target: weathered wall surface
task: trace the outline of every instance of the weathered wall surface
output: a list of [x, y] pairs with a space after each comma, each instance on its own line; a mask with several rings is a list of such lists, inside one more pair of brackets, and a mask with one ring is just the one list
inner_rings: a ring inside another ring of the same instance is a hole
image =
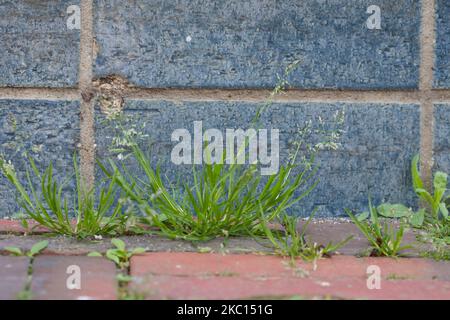
[[[73, 158], [76, 148], [76, 142], [79, 138], [79, 103], [75, 101], [16, 100], [0, 100], [0, 143], [1, 153], [13, 164], [21, 179], [26, 182], [26, 169], [33, 176], [34, 174], [30, 166], [26, 165], [25, 157], [32, 156], [39, 168], [44, 168], [53, 163], [55, 175], [60, 182], [65, 177], [73, 174]], [[17, 212], [16, 194], [5, 177], [0, 176], [0, 201], [2, 209], [2, 215], [11, 215]], [[68, 188], [74, 184], [68, 184]]]
[[437, 30], [436, 55], [436, 60], [435, 79], [434, 84], [436, 88], [450, 88], [450, 22], [448, 18], [450, 15], [450, 5], [449, 1], [443, 0], [437, 0], [437, 14], [436, 18]]
[[356, 89], [417, 88], [418, 84], [420, 9], [420, 2], [413, 0], [392, 1], [386, 0], [375, 2], [382, 8], [383, 30], [371, 32], [364, 26], [367, 19], [366, 10], [374, 1], [370, 0], [358, 1], [290, 1], [256, 0], [245, 1], [233, 0], [224, 1], [180, 0], [175, 1], [153, 0], [124, 1], [120, 0], [95, 0], [95, 34], [99, 51], [93, 68], [97, 76], [120, 74], [135, 84], [146, 87], [269, 88], [275, 86], [277, 73], [282, 72], [287, 63], [297, 59], [302, 61], [302, 66], [291, 75], [291, 85], [295, 87], [318, 88], [349, 88]]
[[[305, 216], [317, 205], [321, 216], [340, 216], [345, 208], [360, 210], [366, 207], [369, 194], [376, 201], [399, 201], [415, 206], [409, 175], [409, 163], [414, 154], [421, 153], [423, 174], [428, 180], [433, 167], [450, 171], [450, 144], [448, 140], [450, 107], [449, 2], [445, 0], [291, 0], [287, 1], [267, 0], [174, 0], [170, 1], [154, 0], [0, 0], [0, 131], [0, 152], [23, 171], [23, 155], [25, 151], [36, 157], [41, 167], [54, 160], [59, 174], [69, 170], [73, 151], [80, 150], [83, 173], [88, 180], [94, 176], [94, 154], [103, 158], [110, 155], [117, 129], [116, 123], [105, 120], [104, 109], [124, 110], [126, 128], [138, 131], [154, 143], [152, 152], [171, 178], [184, 177], [191, 168], [176, 166], [168, 159], [175, 143], [171, 141], [171, 132], [182, 127], [192, 131], [193, 121], [203, 121], [204, 128], [230, 129], [247, 128], [258, 105], [264, 102], [283, 70], [294, 60], [301, 60], [300, 66], [289, 75], [290, 90], [277, 98], [262, 118], [263, 127], [280, 129], [280, 157], [285, 160], [297, 128], [310, 119], [329, 119], [338, 110], [345, 111], [344, 132], [339, 150], [324, 152], [318, 157], [320, 182], [315, 192], [293, 211]], [[18, 210], [14, 202], [14, 191], [2, 177], [0, 188], [1, 216], [11, 216]], [[380, 7], [381, 28], [369, 29], [366, 23], [371, 14], [366, 11], [373, 5]], [[77, 18], [70, 6], [81, 8], [81, 28], [68, 28], [67, 22]]]
[[[287, 163], [289, 154], [296, 150], [293, 142], [297, 137], [298, 127], [305, 121], [318, 119], [319, 115], [332, 126], [332, 120], [337, 111], [345, 112], [344, 133], [341, 139], [342, 147], [336, 151], [321, 152], [317, 160], [320, 168], [315, 178], [321, 180], [316, 189], [305, 200], [295, 207], [293, 211], [308, 216], [315, 207], [319, 207], [318, 215], [342, 215], [343, 208], [360, 210], [366, 207], [369, 193], [374, 202], [393, 201], [413, 204], [409, 166], [409, 162], [413, 155], [419, 152], [420, 140], [419, 128], [417, 124], [420, 120], [419, 106], [406, 104], [308, 103], [275, 103], [261, 118], [261, 128], [278, 128], [280, 132], [280, 163]], [[122, 125], [135, 131], [147, 141], [151, 141], [151, 147], [147, 145], [146, 150], [152, 152], [154, 164], [160, 162], [162, 171], [174, 180], [187, 178], [192, 170], [191, 166], [181, 166], [172, 164], [170, 156], [174, 143], [170, 142], [171, 133], [178, 128], [187, 128], [192, 134], [194, 121], [202, 121], [203, 129], [216, 128], [223, 131], [227, 128], [247, 128], [255, 114], [258, 104], [238, 102], [186, 102], [178, 104], [172, 102], [135, 100], [127, 102], [125, 107], [127, 119]], [[119, 148], [112, 140], [118, 136], [114, 122], [101, 125], [103, 117], [99, 114], [97, 136], [99, 157], [118, 155], [112, 151]], [[134, 165], [131, 171], [140, 172]], [[298, 196], [303, 191], [299, 189]]]
[[1, 69], [0, 86], [5, 87], [11, 86], [26, 87], [73, 87], [77, 85], [78, 79], [79, 51], [80, 34], [78, 30], [67, 30], [66, 21], [66, 9], [71, 5], [79, 5], [79, 0], [72, 0], [54, 1], [50, 0], [30, 1], [9, 1], [1, 0], [0, 5], [0, 60]]

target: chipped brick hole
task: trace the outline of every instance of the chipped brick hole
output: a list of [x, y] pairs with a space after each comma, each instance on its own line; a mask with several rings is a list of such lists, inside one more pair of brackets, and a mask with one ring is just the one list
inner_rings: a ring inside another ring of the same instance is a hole
[[131, 92], [132, 92], [135, 87], [124, 77], [117, 75], [107, 75], [109, 76], [98, 78], [93, 80], [93, 87], [92, 91], [84, 95], [82, 99], [91, 100], [95, 95], [95, 99], [99, 106], [101, 113], [107, 117], [112, 118], [123, 111], [124, 105], [124, 97]]

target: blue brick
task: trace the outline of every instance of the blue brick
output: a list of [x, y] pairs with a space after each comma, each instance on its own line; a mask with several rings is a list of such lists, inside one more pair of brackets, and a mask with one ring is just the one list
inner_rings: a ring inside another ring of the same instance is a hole
[[[28, 166], [25, 157], [25, 152], [34, 158], [39, 168], [43, 169], [52, 161], [57, 179], [61, 182], [63, 177], [72, 171], [72, 158], [79, 135], [79, 103], [74, 101], [51, 101], [29, 100], [0, 100], [0, 154], [13, 163], [20, 177], [26, 184], [25, 171]], [[0, 175], [0, 202], [1, 206], [0, 217], [13, 215], [19, 210], [16, 201], [17, 194], [7, 179]], [[70, 183], [67, 187], [71, 187]]]
[[77, 85], [78, 79], [80, 34], [79, 30], [68, 30], [66, 26], [67, 15], [66, 10], [71, 5], [79, 5], [80, 0], [71, 0], [53, 1], [47, 0], [35, 1], [0, 0], [0, 57], [1, 73], [0, 86], [37, 87], [71, 87]]
[[449, 125], [450, 121], [450, 105], [446, 104], [436, 104], [435, 107], [435, 113], [434, 136], [434, 148], [433, 152], [434, 158], [434, 169], [450, 173], [450, 129]]
[[447, 0], [437, 0], [436, 5], [436, 28], [437, 32], [436, 51], [436, 56], [434, 78], [434, 86], [437, 88], [450, 88], [450, 17], [450, 2]]
[[[349, 1], [335, 0], [287, 1], [257, 0], [242, 1], [238, 0], [173, 0], [95, 0], [95, 34], [99, 50], [94, 64], [95, 74], [100, 77], [112, 74], [121, 75], [138, 86], [147, 87], [257, 88], [274, 86], [277, 74], [281, 74], [286, 66], [293, 61], [299, 59], [303, 61], [299, 68], [290, 75], [291, 86], [305, 88], [353, 88], [358, 89], [417, 88], [418, 82], [420, 11], [420, 0], [356, 0]], [[365, 24], [369, 15], [365, 12], [370, 5], [378, 5], [382, 12], [382, 30], [368, 30]]]
[[[337, 103], [333, 104], [317, 103], [282, 103], [273, 105], [262, 117], [262, 127], [280, 129], [280, 158], [285, 162], [298, 128], [304, 125], [307, 120], [317, 120], [320, 115], [328, 126], [332, 124], [330, 120], [337, 110], [345, 111], [344, 134], [341, 141], [342, 147], [337, 151], [328, 151], [321, 153], [318, 159], [320, 170], [317, 177], [321, 180], [315, 191], [292, 211], [299, 215], [308, 215], [314, 207], [319, 207], [319, 216], [338, 216], [344, 214], [343, 208], [360, 209], [366, 208], [369, 194], [375, 202], [385, 201], [400, 202], [411, 205], [415, 204], [411, 186], [410, 173], [410, 160], [419, 150], [420, 141], [419, 130], [420, 114], [418, 105], [388, 104], [353, 104]], [[133, 100], [126, 103], [125, 116], [121, 123], [125, 130], [132, 129], [139, 133], [140, 143], [146, 150], [151, 152], [154, 164], [160, 163], [164, 174], [172, 181], [179, 179], [185, 180], [190, 176], [191, 166], [176, 166], [170, 162], [170, 153], [175, 143], [171, 141], [171, 133], [177, 128], [187, 128], [192, 134], [194, 121], [203, 121], [203, 129], [214, 128], [247, 129], [254, 115], [258, 104], [239, 102], [188, 102], [174, 103], [162, 101], [149, 101]], [[112, 143], [114, 136], [121, 136], [120, 126], [117, 121], [108, 122], [98, 111], [97, 116], [97, 132], [98, 154], [103, 159], [113, 154], [110, 149], [120, 147]], [[141, 176], [130, 158], [126, 160], [131, 166], [131, 171]]]

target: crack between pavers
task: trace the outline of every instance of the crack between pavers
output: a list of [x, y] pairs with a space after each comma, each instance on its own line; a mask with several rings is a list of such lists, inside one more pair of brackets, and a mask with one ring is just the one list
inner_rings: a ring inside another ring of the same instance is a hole
[[132, 278], [141, 279], [145, 279], [151, 277], [161, 277], [159, 276], [178, 278], [192, 278], [205, 279], [222, 278], [226, 279], [227, 278], [240, 278], [249, 280], [262, 281], [273, 280], [277, 280], [289, 278], [309, 278], [309, 276], [298, 276], [294, 274], [290, 276], [278, 276], [262, 275], [256, 276], [248, 275], [244, 275], [237, 273], [228, 275], [226, 274], [215, 273], [195, 274], [191, 275], [187, 274], [170, 274], [149, 272], [144, 275], [136, 276]]
[[27, 278], [24, 284], [24, 286], [22, 290], [15, 297], [19, 300], [32, 300], [32, 298], [33, 294], [31, 289], [33, 276], [33, 266], [35, 258], [31, 257], [29, 259], [27, 271]]

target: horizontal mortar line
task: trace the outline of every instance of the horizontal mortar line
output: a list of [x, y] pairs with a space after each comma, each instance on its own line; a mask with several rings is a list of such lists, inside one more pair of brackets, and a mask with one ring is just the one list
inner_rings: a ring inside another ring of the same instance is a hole
[[[392, 90], [388, 91], [372, 90], [332, 90], [326, 89], [314, 90], [290, 89], [275, 97], [273, 101], [286, 102], [380, 102], [419, 103], [425, 93], [417, 90]], [[184, 101], [235, 101], [262, 102], [267, 100], [271, 92], [269, 89], [155, 89], [135, 88], [130, 90], [124, 97], [130, 99], [155, 100]], [[450, 91], [447, 93], [450, 98]]]
[[21, 88], [18, 87], [14, 88], [0, 88], [0, 99], [15, 99], [38, 100], [79, 100], [80, 96], [79, 90], [75, 88]]
[[[418, 103], [429, 98], [435, 103], [450, 103], [450, 89], [416, 90], [390, 90], [386, 91], [372, 90], [361, 90], [305, 89], [290, 89], [275, 97], [274, 101], [285, 102], [355, 102]], [[124, 95], [125, 98], [131, 99], [154, 100], [185, 101], [235, 101], [262, 102], [266, 101], [272, 91], [269, 89], [166, 89], [134, 88]], [[79, 88], [32, 88], [18, 87], [10, 88], [4, 87], [0, 89], [0, 99], [9, 99], [62, 100], [80, 100]]]
[[450, 101], [450, 90], [432, 90], [430, 94], [433, 102], [436, 103], [442, 102], [447, 103]]

